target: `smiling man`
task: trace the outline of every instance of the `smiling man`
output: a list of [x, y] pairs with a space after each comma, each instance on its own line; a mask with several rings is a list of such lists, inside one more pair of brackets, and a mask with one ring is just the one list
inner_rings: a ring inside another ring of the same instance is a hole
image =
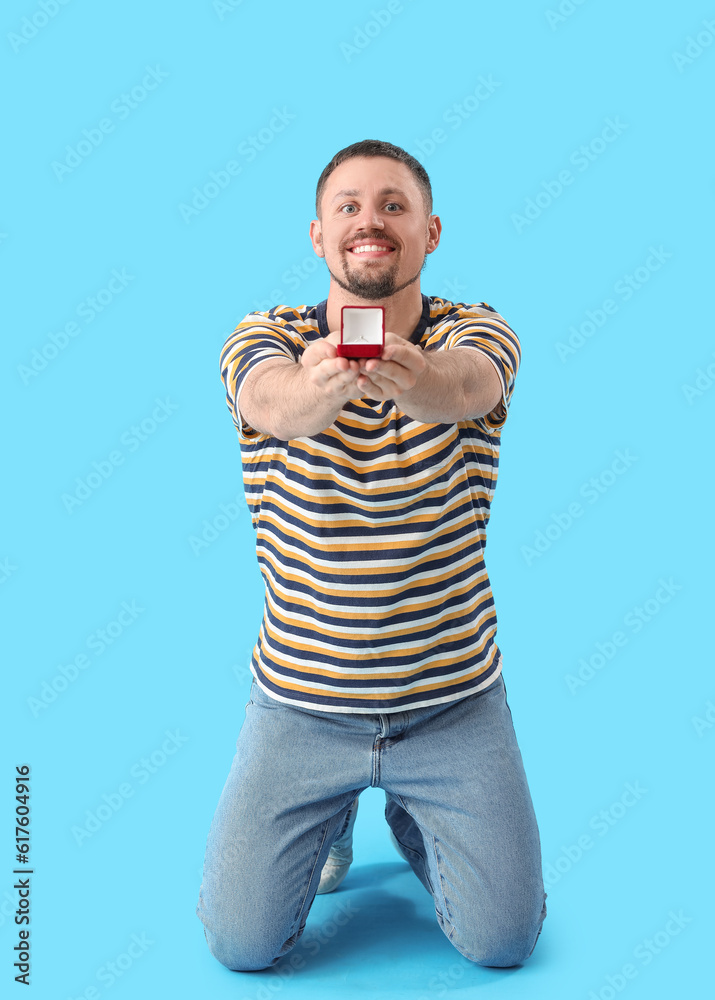
[[[493, 598], [484, 560], [487, 521], [496, 483], [501, 435], [520, 360], [520, 341], [502, 317], [487, 304], [455, 303], [420, 292], [420, 275], [442, 235], [426, 170], [407, 152], [384, 141], [364, 140], [338, 152], [320, 175], [310, 236], [331, 277], [328, 298], [315, 306], [280, 306], [246, 316], [227, 340], [221, 353], [221, 375], [242, 451], [244, 480], [266, 592], [264, 617], [252, 659], [253, 684], [233, 763], [211, 826], [197, 911], [213, 956], [231, 969], [245, 971], [271, 967], [298, 943], [317, 892], [334, 890], [349, 869], [357, 796], [368, 786], [386, 791], [386, 818], [398, 849], [433, 899], [438, 924], [458, 951], [479, 966], [516, 966], [532, 955], [546, 912], [538, 828], [504, 687]], [[384, 306], [386, 343], [379, 358], [355, 360], [337, 356], [342, 305]]]

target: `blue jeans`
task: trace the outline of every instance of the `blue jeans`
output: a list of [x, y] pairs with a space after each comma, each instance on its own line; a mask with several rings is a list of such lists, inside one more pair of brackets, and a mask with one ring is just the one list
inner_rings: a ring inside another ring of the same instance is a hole
[[414, 872], [434, 900], [436, 919], [450, 942], [463, 956], [480, 965], [506, 967], [523, 963], [533, 952], [546, 912], [539, 832], [501, 674], [488, 688], [459, 700], [409, 711], [381, 714], [332, 713], [288, 706], [268, 696], [254, 679], [233, 763], [210, 828], [197, 910], [211, 953], [227, 968], [241, 972], [269, 968], [290, 951], [301, 937], [331, 845], [343, 829], [349, 808], [358, 793], [370, 786], [386, 790], [386, 818]]

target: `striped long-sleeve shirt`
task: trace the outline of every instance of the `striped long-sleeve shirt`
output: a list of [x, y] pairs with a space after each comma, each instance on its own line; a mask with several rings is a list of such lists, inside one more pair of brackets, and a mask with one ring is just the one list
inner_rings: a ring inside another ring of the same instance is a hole
[[256, 535], [257, 557], [265, 584], [264, 614], [250, 669], [265, 692], [285, 703], [331, 712], [376, 713], [402, 711], [463, 698], [491, 684], [502, 670], [501, 654], [496, 644], [497, 620], [484, 558], [487, 525], [497, 477], [501, 429], [506, 417], [521, 356], [519, 340], [503, 318], [487, 304], [456, 303], [422, 294], [423, 313], [409, 341], [428, 351], [468, 346], [481, 352], [493, 363], [502, 384], [502, 398], [490, 414], [449, 424], [420, 422], [402, 412], [396, 402], [362, 399], [346, 402], [333, 424], [321, 433], [283, 441], [249, 427], [240, 412], [240, 390], [248, 372], [265, 360], [287, 357], [297, 362], [308, 344], [328, 334], [325, 299], [316, 306], [278, 307], [247, 315], [227, 339], [221, 353], [221, 377], [241, 446], [245, 494]]

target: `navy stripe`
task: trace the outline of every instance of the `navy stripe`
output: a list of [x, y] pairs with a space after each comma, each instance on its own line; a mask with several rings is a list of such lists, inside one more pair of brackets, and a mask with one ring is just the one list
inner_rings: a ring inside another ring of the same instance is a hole
[[[354, 400], [347, 402], [332, 426], [307, 440], [279, 441], [242, 425], [234, 402], [252, 365], [272, 356], [298, 359], [309, 344], [328, 334], [326, 300], [313, 307], [275, 306], [266, 312], [248, 314], [226, 341], [221, 352], [221, 372], [228, 407], [241, 442], [246, 498], [257, 537], [257, 557], [268, 595], [252, 670], [264, 688], [290, 703], [332, 711], [398, 711], [458, 698], [491, 684], [501, 670], [494, 602], [483, 559], [490, 508], [498, 474], [501, 427], [507, 415], [502, 401], [489, 415], [453, 424], [423, 424], [405, 415], [393, 401]], [[483, 302], [475, 305], [422, 295], [422, 314], [409, 340], [427, 352], [466, 346], [487, 354], [501, 373], [508, 407], [521, 358], [520, 340], [495, 309]], [[336, 671], [366, 672], [356, 679], [315, 677], [306, 666]], [[407, 689], [454, 676], [458, 681], [413, 694]], [[368, 671], [407, 671], [405, 678], [377, 679]], [[478, 678], [459, 680], [482, 666], [486, 668]], [[286, 664], [275, 663], [263, 640]], [[437, 663], [438, 655], [454, 659], [454, 664]], [[414, 606], [426, 605], [422, 616], [415, 615]]]

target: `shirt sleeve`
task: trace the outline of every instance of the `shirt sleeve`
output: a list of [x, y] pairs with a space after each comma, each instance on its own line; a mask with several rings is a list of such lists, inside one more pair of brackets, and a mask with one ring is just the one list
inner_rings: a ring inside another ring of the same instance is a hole
[[500, 430], [506, 419], [521, 358], [521, 349], [518, 337], [498, 312], [484, 302], [478, 305], [461, 307], [459, 318], [452, 327], [444, 344], [445, 348], [468, 347], [478, 350], [488, 358], [498, 374], [502, 388], [502, 397], [494, 409], [484, 416], [476, 419], [490, 434]]
[[221, 379], [226, 391], [226, 401], [234, 424], [242, 441], [262, 436], [244, 420], [239, 409], [239, 399], [242, 386], [248, 373], [259, 364], [278, 358], [287, 358], [292, 361], [299, 361], [294, 337], [285, 321], [267, 318], [264, 314], [254, 313], [246, 316], [227, 339], [221, 351], [220, 362]]

